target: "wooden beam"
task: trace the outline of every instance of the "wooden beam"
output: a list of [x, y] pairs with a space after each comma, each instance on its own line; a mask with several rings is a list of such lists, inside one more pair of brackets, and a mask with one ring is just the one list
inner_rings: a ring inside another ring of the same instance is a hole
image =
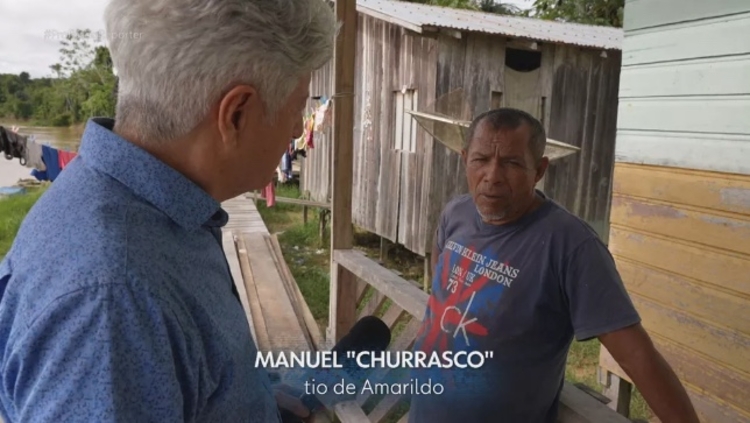
[[[352, 248], [353, 242], [353, 231], [351, 211], [352, 205], [354, 107], [354, 85], [357, 32], [357, 7], [356, 0], [336, 0], [335, 5], [336, 20], [342, 24], [341, 31], [337, 34], [334, 51], [333, 138], [333, 144], [331, 161], [332, 183], [331, 228], [331, 250]], [[355, 324], [357, 291], [356, 278], [346, 269], [331, 260], [331, 276], [329, 322], [329, 333], [333, 342], [337, 342]]]
[[352, 272], [357, 277], [363, 280], [388, 297], [395, 303], [419, 321], [423, 320], [429, 295], [413, 284], [372, 260], [353, 250], [334, 250], [332, 256], [334, 261]]
[[569, 383], [565, 381], [560, 397], [560, 405], [558, 418], [558, 422], [563, 423], [631, 423], [629, 419], [615, 412], [590, 395]]
[[461, 31], [454, 30], [448, 29], [441, 29], [440, 32], [450, 36], [457, 39], [462, 39], [462, 35]]
[[312, 313], [305, 299], [284, 258], [277, 236], [275, 234], [269, 236], [272, 251], [285, 284], [293, 306], [296, 312], [301, 319], [301, 325], [311, 343], [312, 350], [323, 350], [325, 346], [320, 328]]
[[257, 347], [260, 352], [269, 352], [272, 348], [265, 320], [259, 300], [260, 298], [256, 288], [255, 280], [250, 263], [247, 246], [243, 237], [239, 236], [237, 239], [237, 250], [242, 276], [246, 289], [248, 301], [251, 312], [251, 316], [255, 331]]
[[631, 384], [613, 373], [607, 372], [606, 378], [608, 379], [602, 394], [611, 401], [607, 404], [609, 408], [626, 417], [630, 417], [630, 408], [633, 389]]
[[[275, 197], [275, 201], [279, 203], [291, 204], [296, 205], [329, 209], [331, 208], [331, 204], [323, 202], [312, 201], [310, 200], [293, 198], [283, 197]], [[267, 201], [266, 198], [257, 197], [257, 201]]]
[[238, 292], [239, 297], [247, 318], [252, 337], [256, 344], [258, 344], [258, 339], [253, 321], [252, 312], [247, 291], [244, 280], [236, 246], [234, 235], [231, 231], [227, 230], [222, 232], [222, 239], [223, 247], [234, 283]]

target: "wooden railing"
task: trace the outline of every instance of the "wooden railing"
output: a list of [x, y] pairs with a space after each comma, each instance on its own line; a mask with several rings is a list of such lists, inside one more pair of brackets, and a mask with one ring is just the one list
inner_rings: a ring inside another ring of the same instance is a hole
[[[388, 350], [397, 351], [406, 350], [412, 347], [427, 306], [428, 294], [415, 285], [357, 251], [352, 249], [333, 250], [332, 259], [339, 269], [343, 268], [357, 279], [356, 298], [357, 309], [356, 319], [369, 315], [377, 315], [390, 327], [394, 335]], [[397, 395], [390, 395], [379, 398], [372, 398], [368, 396], [359, 396], [357, 400], [337, 406], [334, 412], [343, 423], [375, 423], [390, 422], [405, 423], [408, 419], [407, 398]], [[561, 393], [559, 417], [558, 421], [562, 423], [625, 423], [629, 420], [607, 407], [604, 403], [578, 388], [566, 382]], [[371, 382], [376, 383], [388, 374], [388, 370], [377, 370], [370, 377]], [[331, 315], [331, 319], [335, 321], [337, 316]], [[330, 312], [335, 313], [333, 306]]]

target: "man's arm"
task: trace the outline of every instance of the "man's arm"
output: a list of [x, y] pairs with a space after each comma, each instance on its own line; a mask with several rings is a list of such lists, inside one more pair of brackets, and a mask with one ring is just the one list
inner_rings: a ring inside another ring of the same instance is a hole
[[597, 239], [593, 238], [584, 242], [569, 254], [563, 265], [563, 286], [568, 302], [572, 324], [578, 341], [582, 341], [597, 337], [632, 379], [658, 418], [664, 423], [691, 423], [699, 421], [683, 387], [670, 367], [656, 350], [640, 323], [640, 318], [630, 299], [618, 272], [614, 261], [606, 246]]
[[10, 416], [13, 421], [39, 423], [76, 422], [125, 423], [133, 422], [152, 423], [181, 423], [192, 420], [199, 411], [198, 385], [200, 354], [184, 336], [180, 321], [161, 301], [128, 285], [101, 283], [61, 296], [43, 309], [24, 331], [15, 336], [8, 348], [2, 382], [11, 399]]
[[650, 407], [663, 423], [699, 423], [699, 420], [685, 389], [672, 369], [662, 356], [656, 349], [647, 333], [640, 324], [635, 325], [599, 336], [600, 341], [635, 384]]

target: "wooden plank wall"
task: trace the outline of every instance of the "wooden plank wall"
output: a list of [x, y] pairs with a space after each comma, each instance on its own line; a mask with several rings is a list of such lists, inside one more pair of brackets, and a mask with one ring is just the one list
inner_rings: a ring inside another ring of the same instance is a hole
[[[405, 86], [417, 90], [420, 108], [434, 99], [434, 86], [436, 43], [434, 39], [420, 36], [398, 26], [360, 14], [358, 28], [355, 92], [354, 162], [352, 214], [354, 223], [362, 228], [396, 242], [409, 242], [412, 237], [411, 232], [421, 226], [421, 214], [416, 213], [429, 198], [421, 183], [424, 173], [430, 173], [420, 153], [401, 152], [394, 150], [395, 92]], [[330, 140], [327, 135], [321, 135], [322, 139], [304, 161], [302, 174], [302, 189], [310, 191], [312, 200], [325, 201], [330, 194]], [[332, 77], [329, 65], [314, 74], [311, 95], [332, 95], [330, 81]], [[420, 127], [417, 131], [417, 152], [430, 148], [426, 133]], [[402, 237], [398, 238], [399, 226], [402, 230]], [[402, 179], [402, 172], [408, 176]]]
[[[417, 128], [417, 136], [416, 153], [402, 151], [398, 153], [401, 161], [399, 194], [398, 237], [395, 241], [424, 256], [425, 235], [428, 220], [426, 213], [431, 202], [430, 189], [435, 182], [430, 157], [434, 140], [423, 128], [413, 121]], [[408, 34], [402, 38], [404, 44], [401, 48], [398, 71], [395, 82], [396, 87], [405, 85], [415, 88], [418, 94], [418, 110], [427, 110], [435, 99], [438, 46], [436, 39]]]
[[644, 326], [654, 338], [656, 345], [686, 385], [703, 422], [750, 422], [750, 276], [750, 176], [618, 163], [615, 172], [610, 247], [627, 288], [642, 317]]
[[[445, 113], [463, 119], [469, 120], [492, 107], [492, 92], [502, 92], [504, 84], [504, 68], [505, 43], [502, 38], [481, 34], [466, 34], [460, 39], [442, 33], [438, 38], [440, 45], [438, 57], [436, 94], [438, 99], [457, 90], [462, 90], [466, 100], [463, 108], [452, 107], [452, 110], [438, 109], [433, 111], [440, 113]], [[431, 149], [431, 174], [424, 177], [430, 181], [429, 207], [423, 209], [423, 225], [420, 229], [417, 244], [408, 247], [421, 255], [430, 251], [437, 222], [443, 207], [455, 196], [468, 192], [464, 167], [458, 154], [433, 141]]]
[[608, 236], [608, 224], [617, 123], [619, 78], [621, 61], [619, 52], [608, 52], [606, 58], [602, 58], [599, 51], [581, 49], [570, 46], [558, 46], [555, 51], [548, 137], [581, 147], [579, 153], [550, 165], [545, 181], [545, 192], [566, 208], [589, 223], [606, 243]]
[[[630, 0], [625, 8], [626, 21], [611, 222], [610, 248], [630, 294], [656, 344], [682, 380], [704, 422], [750, 422], [750, 227], [750, 125], [747, 117], [750, 112], [750, 2], [733, 0], [654, 0], [649, 2]], [[627, 375], [611, 364], [611, 355], [603, 348], [601, 367], [627, 380]]]
[[[308, 191], [312, 200], [322, 202], [329, 203], [331, 196], [331, 178], [330, 167], [331, 163], [332, 129], [322, 133], [316, 133], [314, 137], [314, 148], [307, 150], [307, 157], [301, 159], [300, 182], [300, 187], [303, 192]], [[310, 93], [312, 97], [326, 96], [330, 98], [333, 94], [333, 62], [329, 61], [324, 67], [313, 73], [313, 77], [311, 82]], [[318, 104], [317, 100], [311, 99], [308, 107], [312, 107]]]

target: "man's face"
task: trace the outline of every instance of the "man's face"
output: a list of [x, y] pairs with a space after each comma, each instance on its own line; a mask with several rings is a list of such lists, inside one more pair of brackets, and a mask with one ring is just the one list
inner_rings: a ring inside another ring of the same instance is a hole
[[491, 223], [504, 223], [515, 219], [528, 210], [534, 199], [534, 187], [542, 177], [547, 166], [547, 159], [542, 159], [539, 164], [533, 157], [529, 147], [530, 127], [524, 124], [513, 130], [505, 129], [495, 130], [486, 122], [478, 126], [468, 150], [462, 152], [470, 191], [480, 214], [485, 221]]
[[307, 75], [298, 81], [298, 85], [292, 93], [285, 104], [280, 108], [274, 119], [270, 123], [265, 113], [250, 113], [238, 136], [239, 140], [236, 150], [231, 153], [232, 171], [227, 175], [236, 180], [229, 182], [237, 185], [243, 191], [262, 189], [272, 180], [274, 170], [277, 168], [284, 153], [288, 148], [291, 140], [298, 138], [303, 135], [303, 112], [309, 97], [309, 86], [312, 75]]

